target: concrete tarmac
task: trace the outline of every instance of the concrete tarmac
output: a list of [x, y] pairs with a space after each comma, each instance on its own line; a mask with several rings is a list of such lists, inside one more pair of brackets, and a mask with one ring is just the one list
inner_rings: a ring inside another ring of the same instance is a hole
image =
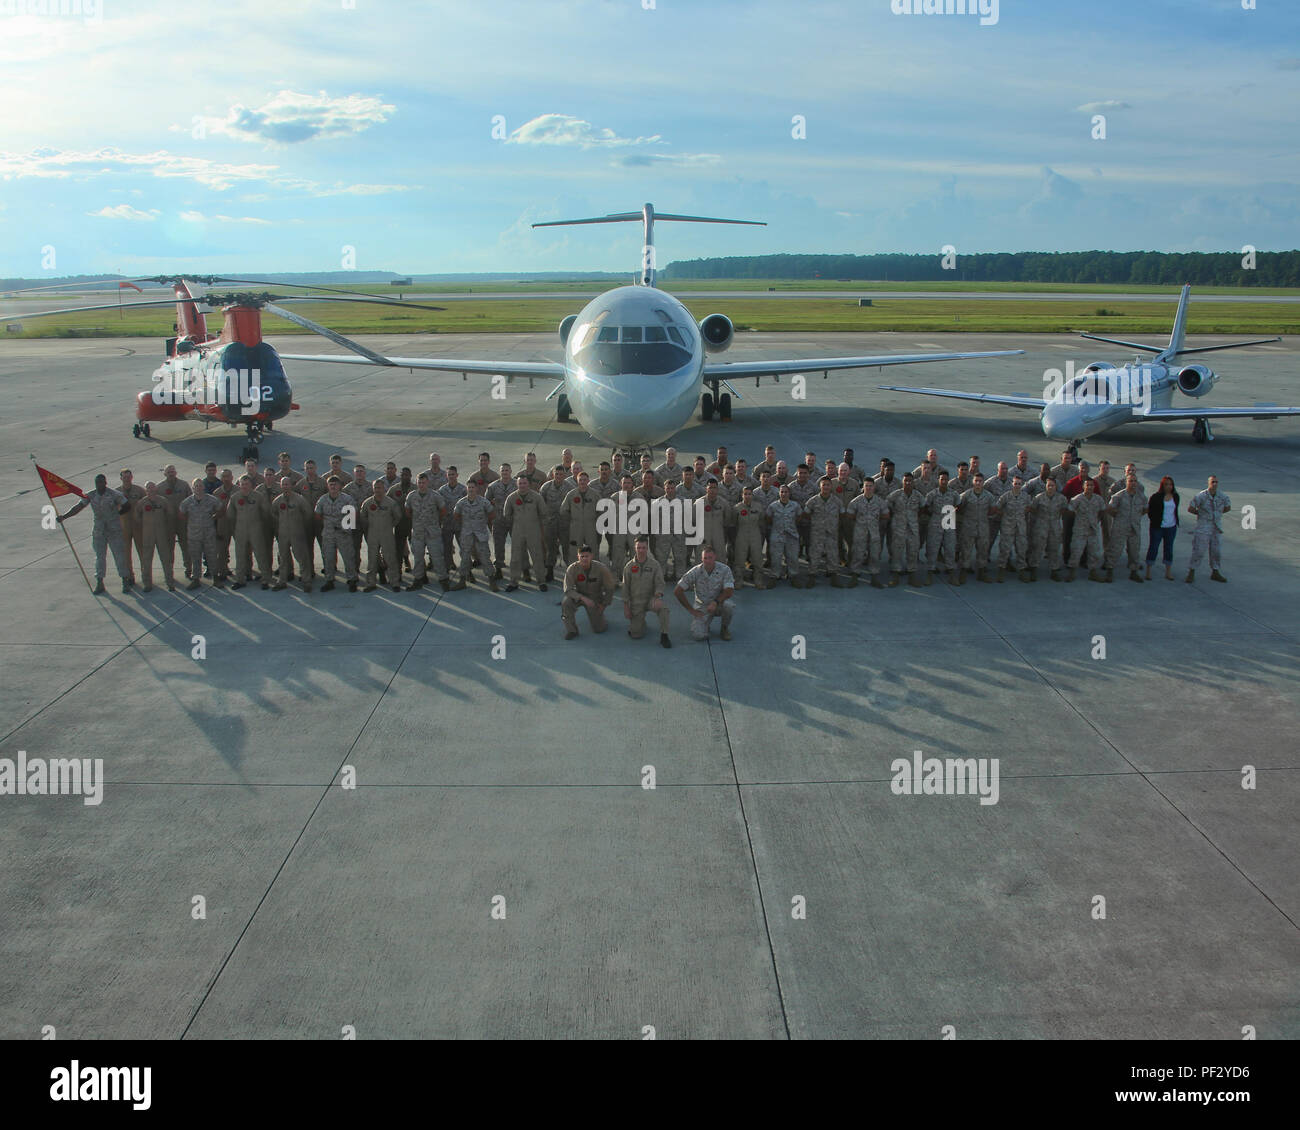
[[[1300, 427], [1293, 421], [1219, 423], [1213, 445], [1193, 445], [1189, 425], [1132, 425], [1082, 449], [1084, 458], [1136, 462], [1147, 490], [1171, 473], [1186, 504], [1213, 471], [1233, 501], [1224, 539], [1225, 584], [1182, 584], [1195, 520], [1184, 514], [1174, 553], [1177, 583], [1019, 584], [739, 592], [732, 642], [693, 643], [675, 604], [671, 651], [627, 638], [617, 600], [605, 635], [563, 640], [557, 590], [350, 593], [137, 591], [91, 597], [59, 531], [41, 528], [42, 493], [27, 454], [82, 487], [127, 465], [141, 484], [171, 461], [190, 479], [208, 458], [236, 467], [242, 435], [197, 424], [156, 425], [153, 440], [132, 439], [133, 401], [161, 356], [158, 340], [0, 342], [0, 514], [7, 534], [0, 562], [0, 759], [102, 758], [104, 797], [0, 795], [1, 1037], [168, 1038], [408, 1037], [917, 1038], [1126, 1038], [1271, 1039], [1300, 1037], [1300, 869], [1296, 862], [1300, 641]], [[1038, 393], [1045, 367], [1125, 358], [1098, 344], [1050, 336], [746, 335], [728, 357], [1027, 348], [1023, 358], [811, 376], [801, 402], [788, 382], [744, 383], [730, 424], [693, 422], [674, 442], [684, 458], [725, 445], [754, 462], [769, 441], [789, 460], [852, 448], [869, 471], [886, 454], [908, 469], [933, 445], [950, 468], [963, 458], [1059, 460], [1032, 413], [878, 392], [880, 382]], [[353, 463], [475, 467], [478, 450], [518, 466], [530, 449], [548, 466], [566, 445], [592, 470], [609, 453], [544, 402], [550, 383], [516, 380], [496, 402], [488, 378], [292, 364], [297, 412], [262, 443], [262, 456]], [[1224, 373], [1209, 404], [1296, 403], [1297, 347], [1290, 341], [1213, 358]], [[924, 757], [998, 759], [999, 797], [895, 794], [893, 761]], [[367, 336], [366, 345], [403, 354], [530, 359], [559, 357], [554, 335]], [[84, 511], [66, 527], [89, 568], [91, 519]]]

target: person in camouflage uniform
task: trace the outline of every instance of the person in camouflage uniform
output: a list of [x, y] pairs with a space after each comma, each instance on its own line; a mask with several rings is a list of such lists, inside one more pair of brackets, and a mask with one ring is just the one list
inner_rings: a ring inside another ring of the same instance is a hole
[[[1009, 560], [1013, 557], [1022, 581], [1028, 581], [1028, 534], [1027, 515], [1032, 499], [1024, 490], [1022, 477], [1018, 473], [1012, 476], [1010, 489], [1002, 492], [998, 497], [994, 507], [999, 523], [996, 581], [1002, 584]], [[1006, 464], [999, 464], [1000, 470]]]
[[989, 515], [994, 502], [993, 496], [984, 490], [984, 476], [978, 472], [971, 474], [972, 486], [962, 494], [959, 510], [959, 563], [956, 571], [957, 585], [965, 582], [965, 571], [972, 568], [977, 569], [977, 580], [984, 582], [992, 581], [988, 574], [989, 538]]
[[[1139, 570], [1141, 559], [1141, 533], [1147, 518], [1148, 500], [1140, 488], [1136, 476], [1128, 476], [1123, 490], [1111, 494], [1106, 509], [1111, 524], [1108, 543], [1105, 550], [1106, 582], [1113, 582], [1114, 567], [1121, 553], [1127, 551], [1130, 580], [1141, 583], [1143, 578]], [[1107, 540], [1103, 529], [1103, 541]]]
[[871, 574], [873, 587], [884, 588], [879, 576], [883, 562], [883, 545], [881, 537], [882, 524], [889, 514], [888, 500], [876, 494], [876, 479], [869, 477], [863, 480], [861, 492], [852, 499], [848, 507], [848, 512], [853, 521], [853, 534], [850, 555], [849, 570], [858, 575], [865, 570]]
[[488, 485], [484, 495], [497, 517], [492, 528], [494, 577], [499, 580], [503, 575], [506, 559], [506, 542], [508, 528], [503, 519], [505, 500], [515, 488], [511, 467], [507, 462], [500, 465], [498, 477]]
[[479, 492], [477, 481], [471, 478], [467, 484], [467, 495], [455, 505], [454, 516], [458, 528], [462, 555], [457, 589], [464, 589], [472, 576], [473, 560], [477, 557], [491, 591], [499, 591], [492, 563], [490, 531], [495, 515], [493, 508]]
[[216, 516], [220, 513], [223, 502], [207, 492], [204, 479], [200, 476], [191, 482], [191, 493], [179, 504], [179, 510], [185, 519], [190, 559], [192, 563], [191, 578], [188, 590], [198, 590], [201, 586], [201, 578], [204, 562], [215, 587], [224, 587], [220, 578], [220, 568], [217, 558]]
[[[714, 547], [706, 543], [701, 548], [701, 561], [678, 581], [674, 591], [678, 601], [691, 615], [690, 629], [692, 638], [698, 641], [707, 640], [713, 618], [718, 615], [721, 621], [720, 639], [726, 641], [731, 639], [730, 625], [734, 614], [734, 577], [729, 567], [717, 559]], [[694, 604], [687, 598], [688, 593], [693, 594]]]
[[328, 492], [316, 503], [316, 515], [321, 519], [322, 572], [325, 580], [321, 592], [332, 590], [335, 586], [336, 560], [341, 555], [349, 590], [354, 593], [357, 588], [357, 559], [352, 527], [359, 524], [358, 506], [354, 496], [341, 491], [341, 483], [336, 476], [331, 476], [328, 482]]
[[887, 497], [890, 516], [890, 534], [891, 566], [893, 575], [889, 584], [891, 588], [899, 584], [905, 571], [909, 576], [908, 584], [915, 587], [921, 584], [917, 571], [920, 546], [920, 516], [926, 497], [915, 488], [914, 476], [908, 472], [903, 475], [903, 486]]
[[1207, 489], [1198, 493], [1189, 504], [1188, 512], [1196, 516], [1197, 520], [1186, 582], [1193, 583], [1195, 570], [1202, 556], [1208, 554], [1211, 571], [1211, 580], [1226, 583], [1226, 578], [1220, 573], [1220, 542], [1222, 531], [1222, 515], [1231, 509], [1231, 500], [1227, 495], [1219, 492], [1217, 476], [1211, 475], [1207, 482]]
[[1062, 550], [1063, 544], [1062, 515], [1069, 507], [1069, 500], [1059, 491], [1055, 479], [1049, 477], [1045, 482], [1042, 491], [1033, 498], [1030, 510], [1032, 519], [1030, 556], [1032, 573], [1035, 580], [1045, 553], [1049, 555], [1050, 576], [1053, 581], [1061, 581], [1060, 572], [1063, 562]]
[[1075, 515], [1066, 582], [1073, 581], [1076, 568], [1086, 550], [1089, 567], [1089, 579], [1100, 582], [1105, 579], [1098, 566], [1101, 559], [1101, 541], [1100, 518], [1106, 506], [1105, 502], [1096, 492], [1091, 478], [1084, 478], [1083, 483], [1083, 493], [1076, 496], [1070, 501], [1070, 511]]
[[767, 514], [769, 521], [768, 542], [771, 560], [771, 570], [774, 577], [779, 580], [784, 576], [794, 578], [799, 569], [798, 555], [799, 543], [799, 531], [798, 522], [804, 508], [792, 499], [788, 483], [779, 488], [778, 501], [769, 506]]
[[839, 498], [832, 493], [833, 485], [831, 478], [823, 476], [818, 483], [818, 492], [804, 504], [804, 512], [809, 522], [809, 569], [808, 584], [813, 584], [819, 571], [830, 577], [838, 571], [838, 551], [837, 544], [839, 525], [842, 508]]
[[956, 583], [956, 576], [959, 566], [957, 555], [957, 534], [960, 493], [951, 486], [947, 469], [938, 471], [937, 478], [938, 485], [926, 496], [926, 555], [927, 571], [923, 582], [926, 586], [932, 583], [933, 575], [940, 567], [940, 558], [942, 555], [942, 568], [947, 572], [950, 583]]
[[416, 591], [427, 582], [426, 556], [432, 560], [432, 568], [444, 591], [450, 589], [449, 570], [443, 554], [441, 528], [443, 522], [451, 520], [444, 497], [430, 486], [430, 473], [422, 470], [417, 479], [416, 489], [406, 495], [405, 507], [411, 519], [412, 580], [406, 591]]

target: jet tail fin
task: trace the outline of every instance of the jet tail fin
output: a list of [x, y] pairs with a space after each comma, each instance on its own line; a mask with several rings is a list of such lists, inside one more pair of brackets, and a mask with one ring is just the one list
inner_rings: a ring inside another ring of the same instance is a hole
[[1167, 351], [1172, 357], [1183, 351], [1187, 309], [1191, 290], [1190, 285], [1183, 285], [1177, 308], [1174, 325], [1169, 341]]
[[653, 234], [655, 220], [766, 226], [765, 222], [665, 213], [656, 213], [652, 204], [646, 203], [641, 211], [609, 214], [605, 216], [533, 223], [533, 227], [582, 225], [589, 224], [643, 221], [643, 255], [639, 285], [654, 286], [656, 269]]

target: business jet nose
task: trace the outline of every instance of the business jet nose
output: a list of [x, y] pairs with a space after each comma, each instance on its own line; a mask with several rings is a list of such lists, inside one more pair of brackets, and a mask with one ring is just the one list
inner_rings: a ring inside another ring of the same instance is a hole
[[1071, 439], [1075, 437], [1065, 435], [1067, 419], [1066, 406], [1059, 404], [1047, 404], [1039, 415], [1043, 434], [1049, 438], [1056, 438]]

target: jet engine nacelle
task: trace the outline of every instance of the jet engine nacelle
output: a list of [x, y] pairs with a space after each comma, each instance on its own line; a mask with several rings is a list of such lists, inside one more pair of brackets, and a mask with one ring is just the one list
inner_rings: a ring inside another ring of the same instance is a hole
[[726, 350], [731, 343], [734, 335], [734, 328], [730, 318], [720, 314], [713, 314], [704, 318], [699, 324], [701, 335], [706, 351], [710, 353], [718, 353]]
[[577, 318], [577, 314], [571, 314], [563, 319], [559, 325], [558, 330], [559, 339], [562, 345], [566, 345], [568, 337]]
[[1179, 371], [1177, 377], [1177, 385], [1181, 392], [1192, 397], [1201, 397], [1210, 391], [1217, 379], [1217, 375], [1207, 367], [1202, 365], [1188, 365]]

